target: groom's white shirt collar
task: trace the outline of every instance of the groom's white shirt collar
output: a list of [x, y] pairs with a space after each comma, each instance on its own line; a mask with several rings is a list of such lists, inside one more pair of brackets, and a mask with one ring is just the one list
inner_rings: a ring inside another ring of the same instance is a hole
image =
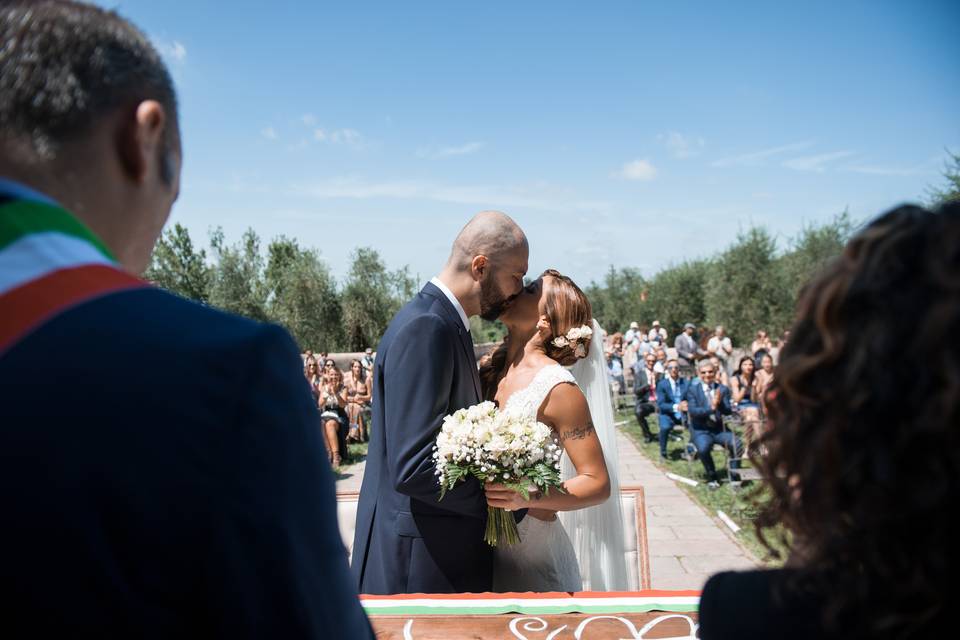
[[469, 319], [459, 301], [456, 297], [443, 282], [436, 277], [434, 277], [429, 281], [433, 284], [445, 295], [452, 304], [458, 313], [464, 325], [465, 328], [469, 333], [470, 329]]

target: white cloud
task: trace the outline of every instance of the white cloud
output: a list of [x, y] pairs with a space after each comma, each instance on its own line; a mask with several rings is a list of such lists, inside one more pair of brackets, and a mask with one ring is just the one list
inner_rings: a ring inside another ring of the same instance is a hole
[[804, 141], [761, 150], [735, 156], [731, 156], [719, 159], [711, 163], [711, 166], [721, 168], [737, 166], [758, 166], [763, 164], [767, 159], [781, 154], [799, 151], [809, 148], [813, 145], [813, 141]]
[[842, 171], [852, 172], [870, 175], [889, 176], [908, 176], [921, 174], [927, 172], [923, 166], [907, 167], [898, 167], [867, 165], [849, 165], [841, 168]]
[[409, 180], [396, 180], [373, 182], [357, 177], [339, 177], [307, 184], [295, 186], [286, 192], [289, 196], [304, 196], [321, 199], [345, 198], [350, 199], [371, 199], [378, 198], [408, 200], [413, 199], [496, 207], [521, 207], [559, 211], [564, 210], [593, 210], [605, 207], [608, 203], [578, 201], [568, 189], [560, 189], [544, 184], [538, 184], [527, 187], [508, 187], [493, 185], [447, 185], [427, 181]]
[[461, 145], [436, 148], [429, 147], [419, 149], [416, 153], [417, 157], [433, 159], [437, 159], [454, 156], [459, 156], [472, 154], [482, 149], [486, 144], [482, 142], [471, 142]]
[[270, 140], [277, 140], [278, 135], [273, 126], [268, 126], [261, 130], [261, 134], [265, 139]]
[[633, 181], [652, 181], [657, 175], [657, 170], [649, 160], [645, 159], [637, 159], [623, 165], [623, 166], [614, 176]]
[[340, 144], [358, 147], [365, 146], [364, 139], [362, 135], [359, 131], [348, 128], [328, 130], [321, 128], [317, 128], [313, 130], [313, 139], [318, 142], [334, 144]]
[[705, 145], [704, 138], [697, 136], [687, 136], [675, 131], [668, 131], [657, 136], [657, 140], [662, 143], [675, 158], [681, 159], [695, 156], [700, 154]]
[[855, 155], [855, 151], [838, 151], [828, 153], [799, 157], [784, 161], [781, 166], [799, 171], [808, 171], [821, 172], [825, 171], [827, 165], [837, 160]]
[[310, 127], [315, 126], [317, 122], [316, 118], [313, 114], [308, 113], [301, 115], [300, 120], [305, 126]]
[[161, 55], [171, 63], [182, 64], [186, 63], [187, 54], [187, 50], [184, 44], [177, 40], [169, 41], [159, 38], [154, 38], [154, 43], [157, 50]]

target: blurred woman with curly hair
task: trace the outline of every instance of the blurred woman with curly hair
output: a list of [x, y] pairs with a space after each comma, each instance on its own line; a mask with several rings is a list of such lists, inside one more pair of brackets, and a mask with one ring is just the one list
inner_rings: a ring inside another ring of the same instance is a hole
[[768, 532], [779, 523], [789, 532], [777, 540], [789, 552], [782, 570], [717, 574], [704, 587], [700, 606], [701, 638], [929, 638], [946, 626], [958, 573], [958, 498], [960, 491], [960, 313], [960, 203], [932, 211], [905, 205], [880, 216], [855, 236], [838, 258], [808, 285], [799, 300], [797, 317], [766, 398], [771, 426], [761, 440], [768, 454], [757, 461], [772, 494], [756, 521], [757, 531], [774, 557], [778, 554]]

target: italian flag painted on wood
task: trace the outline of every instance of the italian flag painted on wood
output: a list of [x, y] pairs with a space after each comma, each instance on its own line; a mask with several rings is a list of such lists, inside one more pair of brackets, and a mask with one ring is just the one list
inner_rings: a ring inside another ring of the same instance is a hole
[[66, 310], [101, 296], [120, 291], [149, 286], [146, 282], [128, 274], [120, 269], [114, 256], [84, 224], [62, 208], [49, 204], [27, 200], [0, 201], [0, 355], [37, 328]]
[[368, 615], [482, 615], [515, 613], [529, 615], [541, 615], [575, 613], [592, 614], [623, 613], [643, 613], [653, 611], [682, 612], [694, 612], [698, 610], [700, 591], [670, 591], [648, 590], [639, 592], [523, 593], [410, 594], [385, 596], [371, 595], [360, 595], [361, 603]]

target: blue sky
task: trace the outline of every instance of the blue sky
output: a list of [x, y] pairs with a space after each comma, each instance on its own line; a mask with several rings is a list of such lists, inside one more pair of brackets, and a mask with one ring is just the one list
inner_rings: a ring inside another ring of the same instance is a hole
[[521, 224], [531, 241], [530, 273], [554, 266], [582, 283], [601, 277], [610, 264], [638, 267], [648, 275], [673, 262], [722, 250], [742, 228], [759, 223], [785, 241], [806, 223], [828, 220], [845, 208], [858, 220], [924, 195], [927, 185], [939, 183], [946, 148], [960, 151], [960, 2], [559, 2], [412, 2], [370, 3], [151, 1], [106, 2], [146, 30], [165, 54], [179, 89], [185, 152], [182, 192], [171, 219], [187, 226], [196, 240], [206, 241], [208, 228], [222, 226], [231, 242], [250, 226], [266, 239], [283, 233], [319, 250], [336, 276], [345, 274], [351, 250], [363, 244], [378, 249], [392, 269], [406, 264], [424, 281], [440, 269], [458, 228], [474, 213], [487, 207], [505, 210]]

